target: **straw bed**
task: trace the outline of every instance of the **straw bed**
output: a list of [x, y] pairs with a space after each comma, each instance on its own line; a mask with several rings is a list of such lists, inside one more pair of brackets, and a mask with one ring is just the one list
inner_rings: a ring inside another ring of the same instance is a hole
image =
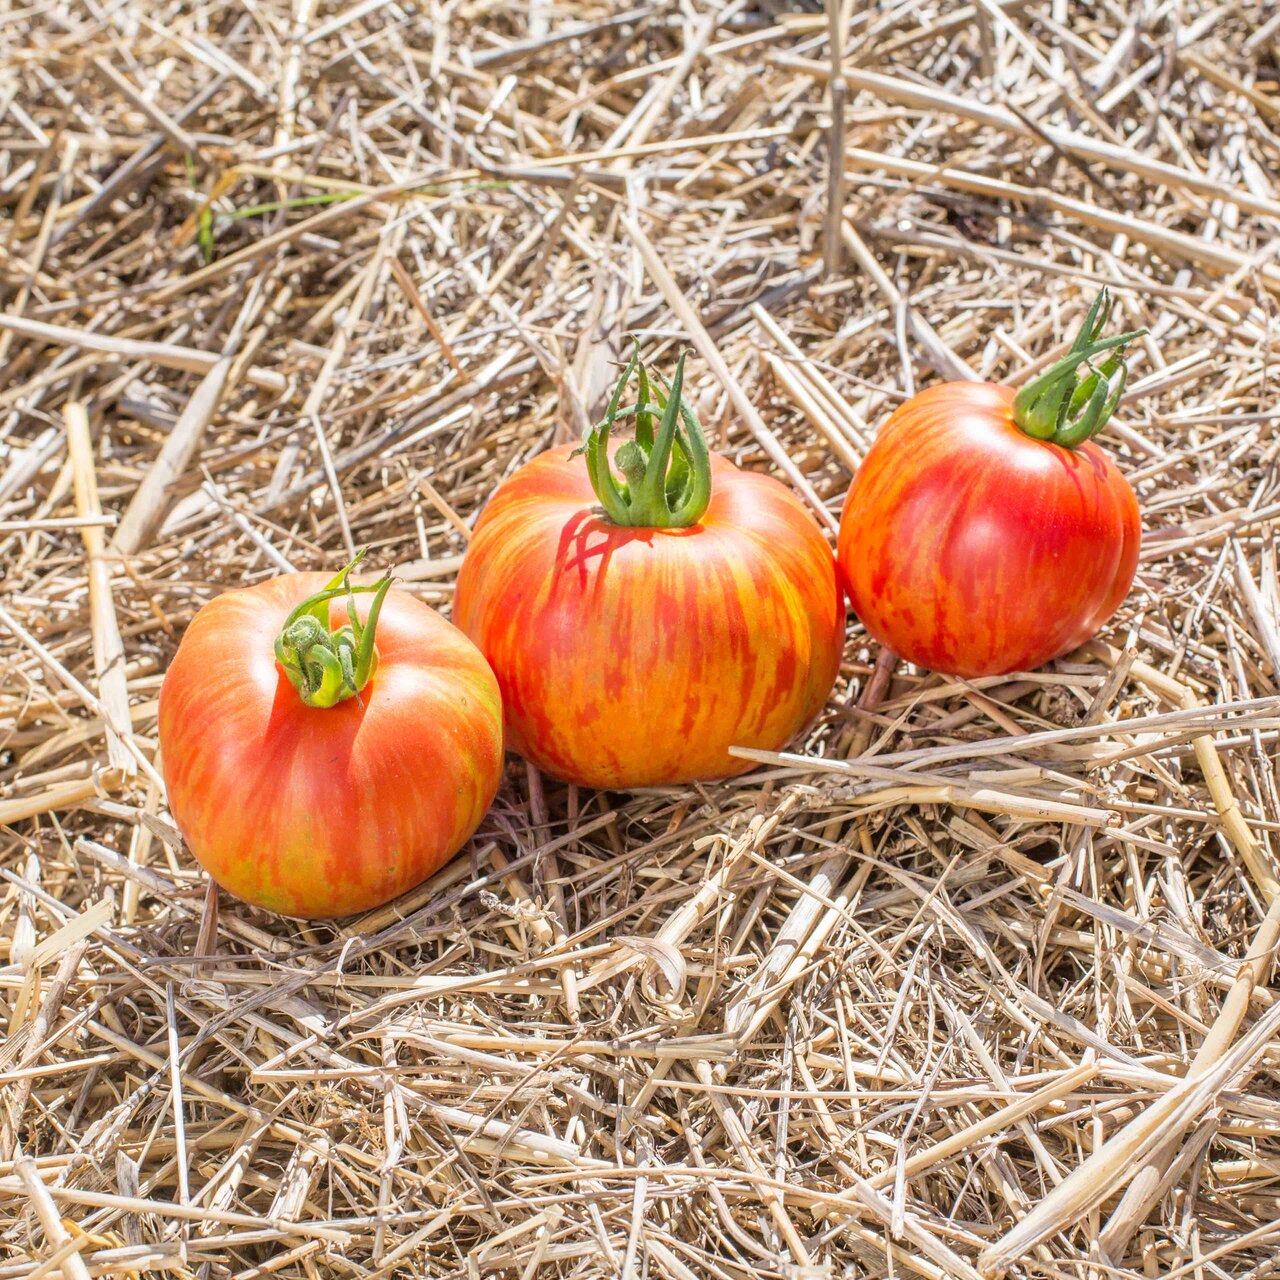
[[[15, 8], [0, 18], [9, 80], [0, 83], [0, 992], [0, 1277], [710, 1276], [715, 1278], [1270, 1276], [1280, 1235], [1280, 1007], [1276, 995], [1280, 607], [1274, 523], [1280, 511], [1273, 350], [1280, 327], [1280, 22], [1270, 5], [986, 0], [791, 10], [773, 4], [512, 6], [396, 0], [124, 3]], [[963, 682], [896, 663], [853, 620], [838, 686], [813, 731], [736, 781], [634, 794], [577, 791], [510, 760], [497, 804], [465, 852], [416, 892], [366, 917], [313, 926], [256, 912], [211, 889], [168, 818], [156, 751], [157, 690], [185, 625], [211, 595], [291, 569], [336, 569], [357, 547], [446, 614], [470, 529], [494, 486], [525, 459], [594, 422], [634, 332], [661, 369], [690, 347], [689, 384], [715, 448], [789, 483], [831, 531], [854, 468], [894, 404], [944, 377], [1022, 382], [1062, 353], [1101, 283], [1117, 298], [1116, 329], [1144, 326], [1123, 405], [1101, 439], [1138, 490], [1146, 534], [1136, 587], [1096, 643], [1037, 672]]]

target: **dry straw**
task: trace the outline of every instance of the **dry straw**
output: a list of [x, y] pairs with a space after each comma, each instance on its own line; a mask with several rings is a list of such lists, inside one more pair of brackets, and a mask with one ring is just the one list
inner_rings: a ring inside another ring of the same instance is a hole
[[[0, 564], [0, 1277], [716, 1277], [1249, 1277], [1272, 1275], [1280, 1222], [1276, 996], [1280, 598], [1276, 550], [1280, 23], [1269, 4], [906, 1], [902, 4], [565, 6], [267, 0], [163, 5], [125, 2], [19, 9], [0, 17]], [[1138, 584], [1097, 643], [1036, 673], [961, 682], [897, 665], [854, 624], [834, 698], [809, 735], [734, 782], [624, 796], [577, 792], [512, 763], [495, 809], [463, 856], [396, 905], [332, 927], [277, 920], [212, 893], [167, 817], [155, 743], [158, 683], [185, 625], [213, 593], [287, 569], [336, 566], [356, 544], [445, 611], [469, 532], [492, 487], [527, 457], [594, 419], [631, 331], [664, 363], [691, 345], [691, 389], [718, 448], [791, 484], [828, 530], [880, 421], [906, 394], [945, 377], [1024, 381], [1058, 354], [1102, 282], [1128, 327], [1146, 326], [1123, 407], [1102, 438], [1140, 492], [1146, 535]]]

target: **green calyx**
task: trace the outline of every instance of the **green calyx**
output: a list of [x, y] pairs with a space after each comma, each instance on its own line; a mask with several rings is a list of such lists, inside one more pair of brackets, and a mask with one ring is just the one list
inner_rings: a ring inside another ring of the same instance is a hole
[[[365, 556], [363, 549], [323, 590], [305, 599], [291, 611], [275, 643], [276, 658], [307, 707], [329, 708], [349, 698], [358, 697], [377, 667], [375, 632], [382, 603], [391, 584], [390, 571], [373, 586], [351, 586], [349, 576]], [[349, 623], [335, 632], [329, 626], [329, 601], [344, 595], [347, 599]], [[355, 593], [375, 593], [366, 623], [362, 626], [356, 613]]]
[[[682, 528], [696, 524], [706, 510], [711, 497], [711, 463], [705, 437], [693, 409], [682, 395], [685, 357], [681, 356], [671, 383], [644, 366], [638, 346], [614, 388], [604, 419], [589, 431], [576, 454], [585, 454], [592, 486], [608, 520], [623, 527]], [[612, 429], [620, 419], [635, 418], [635, 435], [617, 450], [615, 461], [623, 479], [616, 477], [607, 452]], [[634, 372], [637, 378], [638, 401], [623, 408], [621, 400]]]
[[[1113, 303], [1105, 286], [1094, 301], [1068, 354], [1017, 392], [1013, 409], [1016, 424], [1027, 435], [1069, 448], [1077, 448], [1101, 430], [1119, 402], [1127, 380], [1126, 345], [1149, 332], [1144, 328], [1103, 339], [1100, 335], [1109, 318]], [[1096, 364], [1099, 355], [1106, 357]]]

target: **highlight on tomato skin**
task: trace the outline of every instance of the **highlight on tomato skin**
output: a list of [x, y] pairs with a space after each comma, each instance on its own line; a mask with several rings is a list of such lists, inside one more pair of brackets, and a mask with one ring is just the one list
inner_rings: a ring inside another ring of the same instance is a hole
[[159, 715], [162, 766], [171, 812], [192, 853], [220, 886], [249, 903], [289, 916], [330, 919], [379, 907], [422, 881], [452, 857], [472, 835], [495, 796], [504, 762], [501, 701], [494, 675], [473, 643], [426, 604], [382, 581], [370, 587], [349, 584], [352, 564], [334, 579], [311, 573], [290, 574], [218, 596], [198, 610], [161, 684]]
[[933, 386], [900, 406], [887, 420], [854, 477], [842, 514], [837, 556], [852, 609], [875, 639], [903, 659], [943, 674], [972, 677], [1032, 669], [1073, 650], [1091, 638], [1120, 607], [1134, 580], [1142, 534], [1135, 492], [1110, 458], [1092, 442], [1120, 398], [1126, 377], [1125, 346], [1145, 330], [1101, 338], [1111, 304], [1105, 289], [1095, 301], [1069, 354], [1020, 391], [990, 383], [958, 382]]
[[[509, 747], [552, 776], [586, 786], [622, 789], [728, 777], [752, 768], [751, 762], [728, 754], [732, 745], [778, 750], [819, 714], [835, 680], [843, 647], [845, 612], [832, 552], [819, 526], [791, 491], [771, 477], [748, 472], [710, 451], [683, 393], [683, 360], [668, 385], [635, 356], [620, 379], [605, 418], [580, 449], [552, 448], [521, 467], [494, 493], [475, 528], [456, 584], [454, 619], [487, 656], [502, 689]], [[609, 435], [617, 420], [635, 418], [636, 438], [619, 444]], [[623, 409], [621, 396], [633, 373], [639, 385], [634, 405]]]

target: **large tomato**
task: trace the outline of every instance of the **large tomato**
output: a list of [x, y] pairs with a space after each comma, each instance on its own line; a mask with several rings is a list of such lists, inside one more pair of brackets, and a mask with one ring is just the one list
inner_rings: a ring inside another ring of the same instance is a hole
[[[817, 523], [783, 484], [709, 455], [696, 419], [681, 396], [683, 361], [669, 387], [653, 388], [637, 358], [622, 376], [604, 423], [589, 436], [584, 463], [566, 447], [552, 449], [523, 466], [495, 492], [475, 528], [457, 583], [453, 616], [492, 664], [503, 693], [508, 745], [546, 772], [565, 780], [600, 788], [623, 788], [725, 777], [753, 766], [729, 754], [731, 745], [777, 750], [817, 715], [835, 680], [843, 644], [844, 608], [831, 551]], [[607, 434], [615, 419], [629, 413], [637, 417], [636, 439], [612, 451]], [[618, 409], [621, 393], [634, 369], [640, 370], [640, 408]], [[651, 417], [662, 415], [655, 441]], [[627, 478], [618, 482], [610, 460]]]
[[160, 690], [159, 724], [163, 769], [171, 811], [193, 854], [219, 884], [244, 900], [290, 916], [322, 918], [352, 914], [383, 904], [423, 880], [458, 850], [474, 831], [495, 795], [502, 767], [501, 699], [492, 672], [475, 646], [427, 605], [380, 582], [370, 609], [357, 606], [344, 581], [351, 566], [327, 585], [323, 575], [298, 572], [218, 596], [199, 610], [186, 632]]
[[[1021, 392], [985, 382], [935, 385], [901, 405], [886, 422], [855, 476], [842, 515], [837, 555], [852, 608], [873, 636], [897, 655], [934, 671], [969, 677], [1031, 669], [1075, 648], [1091, 637], [1122, 603], [1135, 576], [1141, 533], [1138, 505], [1133, 490], [1111, 460], [1089, 439], [1106, 420], [1124, 388], [1123, 346], [1143, 331], [1098, 340], [1109, 307], [1104, 290], [1094, 305], [1070, 354]], [[1109, 353], [1099, 365], [1089, 361], [1101, 352]]]

